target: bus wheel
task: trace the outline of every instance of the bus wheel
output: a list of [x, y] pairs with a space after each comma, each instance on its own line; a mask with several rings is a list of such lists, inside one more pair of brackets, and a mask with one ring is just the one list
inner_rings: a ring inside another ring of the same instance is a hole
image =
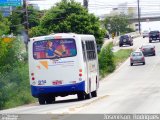
[[92, 97], [97, 97], [97, 90], [96, 90], [91, 93]]
[[97, 97], [97, 90], [99, 85], [97, 79], [97, 75], [96, 77], [96, 90], [92, 92], [91, 93], [92, 97]]
[[78, 100], [84, 100], [85, 98], [85, 96], [83, 92], [81, 93], [79, 93], [77, 94]]
[[86, 99], [91, 99], [92, 97], [91, 92], [87, 94], [86, 95]]
[[53, 102], [53, 98], [51, 96], [47, 96], [46, 99], [46, 103], [48, 104], [52, 104]]
[[45, 103], [45, 99], [43, 97], [39, 97], [38, 100], [40, 105], [44, 105]]

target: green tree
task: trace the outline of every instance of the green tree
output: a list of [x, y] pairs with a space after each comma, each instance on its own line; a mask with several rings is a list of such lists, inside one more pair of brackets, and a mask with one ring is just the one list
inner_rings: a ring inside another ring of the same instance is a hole
[[36, 36], [40, 36], [44, 35], [49, 34], [47, 29], [43, 28], [40, 26], [35, 26], [37, 27], [32, 27], [29, 31], [29, 36], [31, 37]]
[[[24, 30], [24, 25], [27, 24], [24, 20], [24, 11], [22, 7], [17, 7], [12, 13], [12, 14], [9, 18], [11, 22], [11, 31], [16, 34], [19, 33], [23, 28]], [[35, 9], [31, 6], [28, 6], [27, 11], [28, 9], [28, 16], [29, 28], [31, 28], [39, 25], [40, 21], [40, 19], [44, 13]]]
[[12, 11], [12, 15], [9, 16], [9, 20], [11, 21], [11, 25], [10, 28], [12, 33], [16, 34], [23, 29], [24, 29], [23, 24], [23, 14], [24, 10], [23, 12], [22, 7], [17, 7], [16, 9]]
[[[56, 33], [67, 32], [65, 33], [71, 32], [79, 34], [91, 34], [95, 35], [98, 44], [102, 44], [103, 41], [102, 40], [104, 36], [105, 32], [103, 29], [100, 29], [100, 24], [99, 19], [92, 14], [89, 14], [87, 10], [79, 3], [76, 2], [72, 0], [62, 0], [61, 2], [56, 4], [56, 6], [51, 8], [42, 18], [40, 22], [40, 27], [36, 28], [38, 32], [35, 33], [42, 33], [39, 31], [44, 31], [47, 33], [45, 34], [52, 33]], [[33, 30], [32, 29], [31, 35], [36, 35], [38, 34], [33, 34], [32, 32], [36, 32]], [[46, 28], [46, 30], [43, 29]], [[44, 30], [39, 30], [42, 29]]]
[[[132, 29], [128, 28], [129, 24], [128, 17], [126, 15], [122, 14], [113, 16], [109, 17], [106, 17], [104, 21], [104, 25], [107, 30], [111, 33], [117, 33], [115, 32], [119, 33], [117, 32], [123, 33], [130, 32], [128, 31]], [[110, 27], [110, 29], [107, 28]]]
[[15, 38], [13, 38], [13, 40], [11, 42], [7, 43], [2, 40], [0, 42], [0, 46], [1, 50], [0, 51], [0, 66], [1, 70], [0, 71], [3, 72], [8, 71], [13, 69], [13, 65], [16, 65], [17, 63], [17, 66], [20, 60], [21, 60], [21, 56], [22, 52], [21, 53], [22, 45], [21, 47], [22, 43], [21, 42], [23, 41], [20, 41]]
[[28, 14], [29, 18], [28, 16], [29, 24], [29, 28], [31, 28], [39, 25], [40, 21], [40, 19], [43, 15], [43, 10], [42, 12], [35, 9], [31, 6], [29, 6], [28, 9]]
[[8, 34], [10, 30], [10, 23], [8, 19], [2, 16], [1, 12], [0, 15], [0, 36], [4, 34]]

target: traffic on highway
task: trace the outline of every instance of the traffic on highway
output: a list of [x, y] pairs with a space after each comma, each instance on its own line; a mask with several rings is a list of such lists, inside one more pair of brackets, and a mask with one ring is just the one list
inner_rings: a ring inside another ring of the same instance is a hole
[[[56, 102], [53, 104], [39, 106], [38, 103], [30, 104], [32, 105], [23, 106], [16, 108], [5, 110], [0, 111], [0, 113], [36, 113], [92, 113], [127, 113], [125, 112], [134, 113], [139, 113], [143, 112], [145, 113], [149, 112], [154, 113], [159, 111], [160, 107], [160, 106], [155, 103], [153, 105], [153, 100], [157, 101], [158, 102], [160, 98], [159, 93], [159, 85], [160, 87], [159, 80], [158, 72], [159, 66], [158, 67], [159, 62], [160, 56], [159, 57], [160, 46], [159, 42], [149, 43], [147, 38], [138, 37], [133, 40], [134, 41], [134, 45], [130, 47], [129, 45], [127, 48], [131, 48], [137, 50], [145, 43], [156, 47], [156, 56], [147, 56], [145, 57], [145, 61], [146, 65], [144, 66], [139, 65], [134, 67], [130, 67], [130, 59], [127, 59], [114, 73], [100, 81], [99, 89], [97, 95], [98, 93], [98, 97], [88, 100], [81, 101], [77, 101], [77, 99], [75, 95], [70, 96], [66, 97], [57, 97]], [[126, 47], [120, 47], [120, 49], [126, 49]], [[138, 53], [143, 54], [141, 50], [140, 52]], [[143, 102], [145, 104], [140, 104]], [[149, 109], [146, 109], [146, 105], [147, 107]], [[147, 97], [148, 99], [145, 98]], [[128, 104], [123, 104], [126, 103]]]

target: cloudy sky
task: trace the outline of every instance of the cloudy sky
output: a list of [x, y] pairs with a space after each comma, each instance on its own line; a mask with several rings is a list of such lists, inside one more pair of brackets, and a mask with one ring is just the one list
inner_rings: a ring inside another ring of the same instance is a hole
[[[113, 7], [117, 7], [118, 4], [127, 2], [129, 6], [134, 7], [132, 6], [137, 6], [137, 0], [89, 0], [89, 12], [98, 15], [109, 13]], [[159, 13], [160, 9], [160, 0], [140, 0], [140, 4], [142, 12], [145, 13]], [[37, 2], [38, 1], [34, 2], [33, 0], [33, 3], [38, 3], [40, 7], [41, 11], [43, 9], [48, 9], [52, 6], [55, 5], [56, 2], [60, 2], [62, 0], [40, 0]], [[81, 3], [83, 3], [83, 0], [74, 0]]]
[[[129, 2], [134, 2], [134, 3], [137, 1], [133, 0], [89, 0], [89, 12], [94, 13], [100, 15], [98, 14], [103, 14], [105, 9], [106, 14], [107, 13], [112, 9], [110, 8], [114, 7], [120, 3]], [[40, 0], [37, 2], [38, 1], [34, 2], [33, 0], [33, 3], [38, 3], [40, 7], [40, 9], [48, 9], [52, 6], [57, 2], [59, 2], [62, 0]], [[82, 4], [83, 4], [83, 0], [74, 0], [81, 3]]]
[[[128, 4], [128, 6], [132, 7], [136, 7], [137, 5], [137, 0], [89, 0], [89, 11], [90, 13], [94, 13], [96, 15], [100, 15], [109, 13], [112, 9], [112, 8], [117, 7], [118, 4], [127, 2]], [[140, 0], [141, 13], [144, 14], [146, 14], [150, 16], [155, 16], [159, 15], [160, 11], [160, 0]], [[37, 2], [31, 1], [34, 3], [38, 3], [40, 7], [41, 11], [43, 9], [48, 9], [52, 6], [55, 5], [56, 2], [60, 2], [62, 0], [38, 0], [38, 2], [36, 1]], [[154, 29], [159, 29], [160, 31], [160, 26], [157, 26], [157, 24], [160, 24], [160, 22], [149, 22], [145, 23], [142, 23], [142, 26], [143, 30], [149, 29], [153, 30]], [[83, 0], [74, 0], [81, 3], [83, 3]]]

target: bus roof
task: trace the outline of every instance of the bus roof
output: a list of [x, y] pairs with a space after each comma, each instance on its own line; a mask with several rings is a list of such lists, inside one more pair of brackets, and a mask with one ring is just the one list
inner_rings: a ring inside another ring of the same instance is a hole
[[[73, 38], [77, 36], [78, 36], [82, 38], [87, 38], [85, 37], [90, 38], [88, 37], [93, 38], [95, 37], [92, 35], [87, 34], [83, 34], [69, 33], [52, 33], [52, 34], [44, 36], [33, 37], [31, 38], [30, 39], [34, 40], [32, 39], [37, 40], [42, 40], [46, 39], [46, 41], [48, 37], [48, 39], [53, 39], [54, 38], [54, 39], [62, 37], [60, 38]], [[52, 38], [52, 37], [53, 37], [53, 38]]]

